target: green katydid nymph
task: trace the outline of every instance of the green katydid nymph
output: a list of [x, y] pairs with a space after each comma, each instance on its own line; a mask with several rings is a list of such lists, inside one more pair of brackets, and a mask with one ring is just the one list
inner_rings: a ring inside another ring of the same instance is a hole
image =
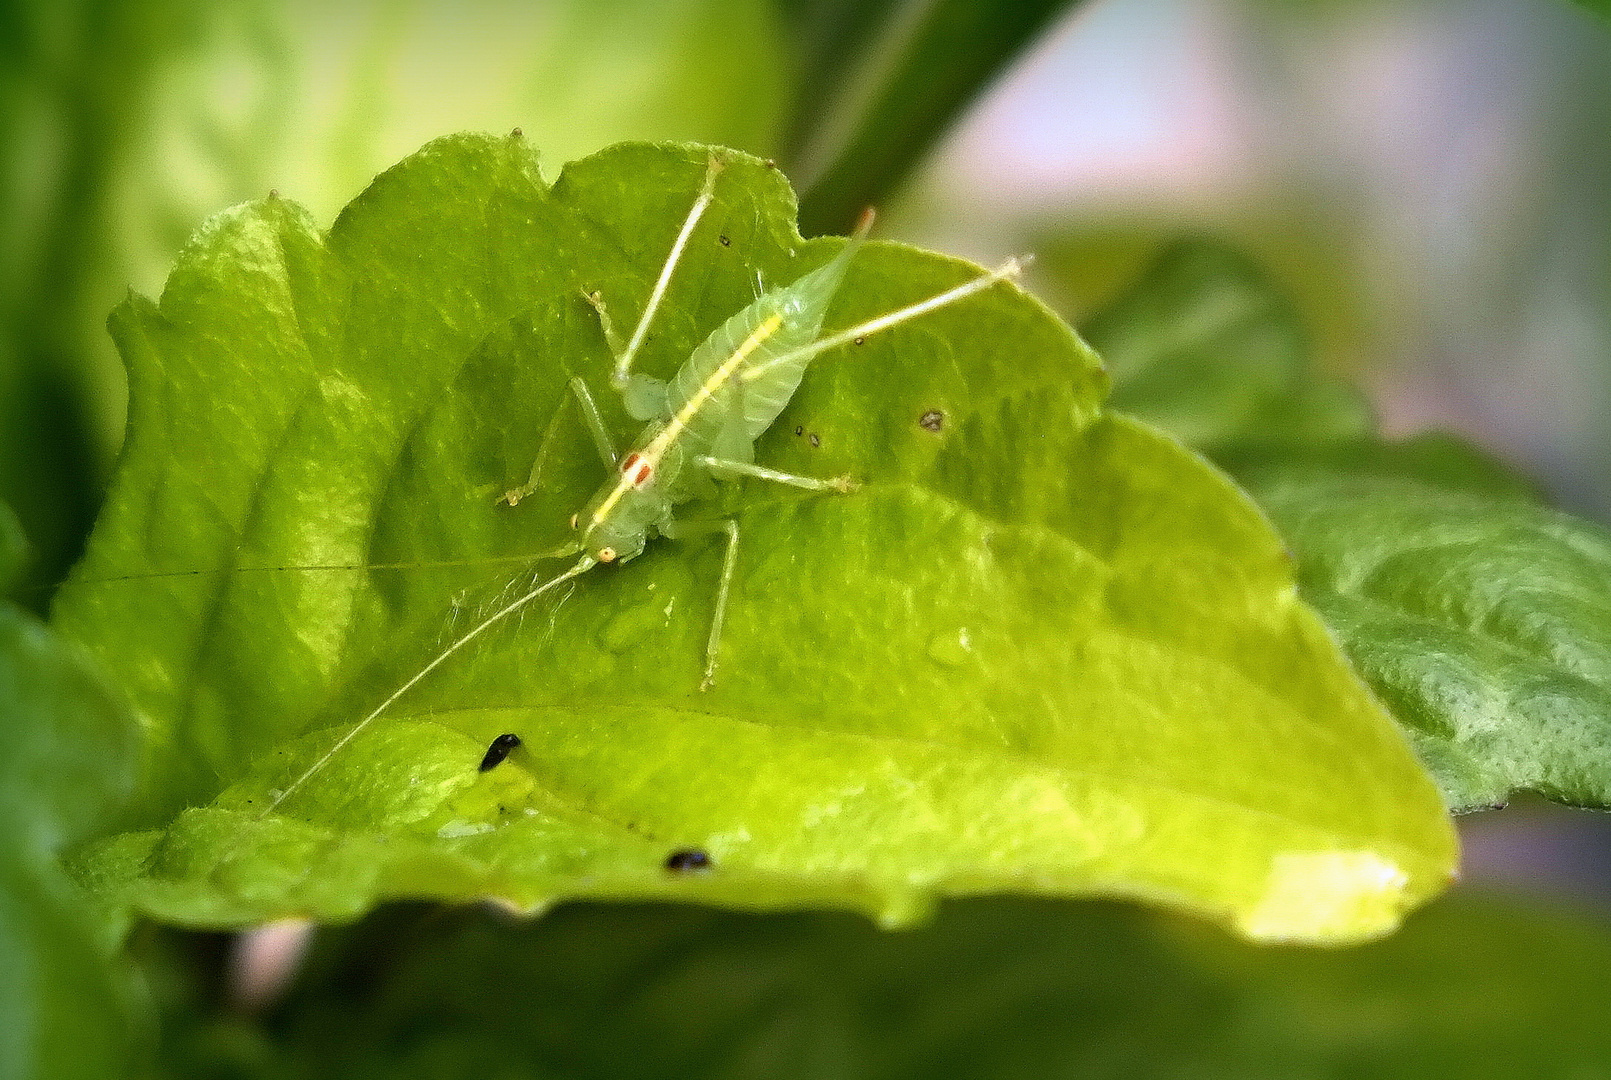
[[[680, 522], [675, 509], [701, 495], [712, 479], [755, 478], [824, 493], [852, 492], [857, 480], [848, 476], [820, 478], [789, 474], [754, 463], [754, 445], [790, 402], [813, 358], [963, 299], [1020, 274], [1024, 262], [1015, 258], [954, 288], [823, 338], [824, 316], [872, 225], [872, 211], [865, 212], [845, 247], [826, 264], [787, 285], [766, 291], [706, 337], [668, 381], [631, 370], [692, 234], [715, 196], [724, 161], [712, 154], [700, 190], [681, 227], [631, 336], [624, 343], [616, 332], [605, 297], [594, 291], [583, 294], [598, 314], [601, 330], [615, 358], [610, 380], [630, 417], [646, 424], [626, 454], [619, 454], [584, 379], [577, 376], [569, 384], [608, 474], [596, 493], [570, 520], [576, 539], [545, 557], [580, 556], [572, 566], [496, 610], [451, 643], [340, 738], [316, 762], [276, 795], [266, 813], [276, 808], [390, 706], [466, 644], [537, 599], [602, 563], [624, 563], [643, 553], [650, 540], [719, 533], [725, 537], [726, 547], [708, 641], [701, 689], [708, 689], [716, 678], [724, 616], [739, 552], [739, 529], [733, 520]], [[514, 506], [538, 488], [544, 455], [541, 451], [528, 482], [501, 495], [499, 502]]]

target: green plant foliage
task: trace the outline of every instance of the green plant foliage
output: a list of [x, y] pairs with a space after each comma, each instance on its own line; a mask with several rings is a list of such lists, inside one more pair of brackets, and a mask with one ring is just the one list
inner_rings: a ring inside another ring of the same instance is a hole
[[326, 933], [315, 948], [304, 979], [265, 1029], [244, 1033], [236, 1020], [174, 1029], [174, 1057], [211, 1065], [233, 1060], [243, 1076], [464, 1078], [534, 1076], [641, 1078], [995, 1077], [1219, 1077], [1264, 1080], [1335, 1076], [1414, 1080], [1445, 1075], [1493, 1080], [1598, 1075], [1611, 1054], [1603, 971], [1611, 959], [1611, 935], [1587, 920], [1535, 913], [1497, 900], [1465, 898], [1436, 903], [1387, 941], [1345, 951], [1321, 953], [1249, 947], [1212, 931], [1165, 922], [1124, 906], [999, 899], [947, 903], [930, 926], [893, 936], [839, 914], [746, 916], [684, 907], [566, 907], [530, 925], [488, 916], [393, 909], [352, 931]]
[[1368, 434], [1373, 426], [1368, 407], [1358, 391], [1312, 373], [1306, 334], [1297, 312], [1256, 263], [1221, 242], [1196, 237], [1178, 241], [1164, 250], [1128, 291], [1081, 325], [1082, 333], [1103, 358], [1115, 382], [1110, 407], [1141, 418], [1213, 457], [1277, 445], [1326, 443]]
[[78, 556], [93, 520], [119, 424], [101, 416], [121, 393], [116, 359], [104, 331], [105, 314], [127, 290], [129, 274], [112, 268], [109, 251], [117, 246], [119, 227], [109, 210], [128, 150], [138, 143], [140, 88], [151, 78], [163, 43], [188, 39], [194, 5], [180, 0], [8, 0], [0, 5], [0, 386], [0, 496], [24, 524], [35, 554], [17, 596], [38, 607]]
[[1573, 806], [1611, 807], [1611, 536], [1594, 524], [1495, 490], [1491, 481], [1431, 464], [1400, 448], [1406, 467], [1402, 475], [1298, 462], [1247, 470], [1241, 474], [1299, 554], [1302, 589], [1340, 638], [1356, 665], [1401, 722], [1453, 808], [1466, 811], [1504, 804], [1515, 791], [1531, 790]]
[[56, 857], [66, 846], [100, 833], [132, 787], [135, 743], [132, 717], [117, 705], [77, 655], [66, 649], [35, 619], [0, 603], [0, 717], [7, 738], [0, 773], [0, 937], [0, 1075], [9, 1078], [100, 1078], [119, 1075], [141, 1038], [141, 1013], [126, 971], [110, 954], [116, 922], [97, 910], [60, 869]]
[[864, 207], [883, 201], [947, 130], [953, 120], [1073, 0], [1020, 0], [1008, 5], [986, 0], [937, 0], [919, 5], [876, 0], [785, 0], [783, 7], [793, 18], [799, 43], [795, 112], [788, 129], [787, 168], [806, 191], [799, 222], [806, 235], [848, 231]]
[[1177, 244], [1086, 328], [1116, 378], [1112, 404], [1153, 422], [1209, 454], [1250, 490], [1275, 521], [1298, 561], [1304, 597], [1320, 611], [1359, 669], [1405, 729], [1453, 809], [1470, 810], [1504, 804], [1515, 790], [1532, 790], [1573, 805], [1611, 807], [1611, 637], [1606, 634], [1611, 546], [1599, 527], [1537, 505], [1535, 489], [1489, 457], [1454, 437], [1433, 434], [1394, 444], [1378, 440], [1356, 394], [1311, 374], [1301, 325], [1280, 292], [1250, 261], [1206, 241]]
[[[756, 455], [793, 473], [857, 476], [858, 493], [826, 496], [752, 482], [689, 516], [736, 514], [742, 538], [721, 668], [709, 694], [697, 689], [722, 548], [716, 542], [657, 543], [629, 565], [594, 568], [552, 605], [489, 632], [390, 709], [269, 815], [272, 798], [479, 615], [560, 564], [519, 561], [571, 537], [566, 521], [603, 477], [564, 383], [575, 372], [600, 385], [608, 351], [581, 291], [599, 289], [618, 316], [639, 311], [706, 169], [704, 147], [625, 145], [573, 164], [549, 188], [521, 139], [462, 136], [437, 141], [381, 177], [322, 236], [293, 203], [265, 200], [216, 218], [188, 248], [158, 304], [134, 298], [112, 320], [134, 386], [130, 439], [111, 501], [56, 617], [126, 683], [152, 736], [142, 824], [84, 861], [85, 879], [167, 920], [222, 927], [290, 915], [351, 919], [384, 897], [497, 898], [524, 909], [572, 896], [691, 898], [749, 907], [843, 905], [902, 923], [948, 892], [1124, 893], [1202, 912], [1260, 938], [1350, 939], [1382, 933], [1448, 879], [1455, 843], [1432, 785], [1295, 592], [1283, 551], [1258, 512], [1220, 476], [1149, 428], [1100, 413], [1101, 368], [1065, 325], [1008, 284], [821, 359]], [[712, 207], [691, 240], [643, 364], [664, 376], [765, 281], [788, 281], [831, 256], [841, 240], [801, 241], [787, 184], [762, 162], [732, 153]], [[828, 324], [843, 327], [966, 280], [976, 268], [898, 245], [874, 244], [857, 260]], [[523, 478], [550, 430], [548, 486], [512, 511], [494, 497]], [[662, 867], [678, 848], [707, 851], [715, 869], [679, 876]], [[504, 765], [479, 773], [483, 750], [505, 731], [525, 740]], [[605, 400], [619, 442], [637, 428]]]
[[0, 599], [2, 599], [20, 577], [28, 559], [28, 543], [22, 527], [15, 514], [5, 503], [0, 502]]

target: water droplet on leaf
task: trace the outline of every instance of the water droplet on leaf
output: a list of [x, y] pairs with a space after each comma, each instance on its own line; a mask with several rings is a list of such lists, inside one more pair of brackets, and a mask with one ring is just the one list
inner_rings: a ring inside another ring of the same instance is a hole
[[963, 627], [954, 630], [937, 634], [930, 639], [927, 646], [927, 653], [931, 660], [946, 667], [959, 667], [969, 662], [973, 651], [968, 629]]

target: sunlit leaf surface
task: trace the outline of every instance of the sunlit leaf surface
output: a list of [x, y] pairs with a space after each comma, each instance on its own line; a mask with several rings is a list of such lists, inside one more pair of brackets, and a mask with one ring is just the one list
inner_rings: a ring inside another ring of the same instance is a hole
[[[143, 825], [85, 860], [84, 879], [157, 915], [190, 924], [235, 925], [288, 914], [350, 919], [384, 897], [497, 898], [524, 909], [569, 896], [694, 898], [747, 907], [842, 905], [902, 923], [943, 894], [988, 891], [1124, 894], [1195, 910], [1260, 938], [1349, 939], [1378, 934], [1448, 879], [1455, 843], [1433, 786], [1296, 593], [1283, 549], [1255, 508], [1219, 475], [1163, 436], [1098, 409], [1105, 381], [1094, 356], [1046, 310], [1008, 284], [820, 359], [756, 457], [787, 472], [859, 478], [854, 495], [808, 493], [753, 481], [687, 513], [688, 519], [735, 516], [742, 538], [716, 687], [698, 690], [722, 547], [716, 540], [658, 541], [630, 564], [593, 569], [552, 601], [490, 631], [412, 690], [272, 811], [271, 802], [363, 716], [504, 597], [565, 564], [519, 562], [570, 537], [566, 522], [604, 475], [564, 385], [573, 372], [591, 381], [621, 442], [636, 430], [606, 391], [607, 346], [581, 291], [598, 289], [621, 321], [640, 310], [706, 170], [704, 147], [626, 145], [573, 164], [549, 188], [521, 139], [463, 136], [437, 141], [380, 178], [323, 234], [289, 201], [259, 201], [217, 218], [192, 242], [158, 304], [134, 298], [113, 319], [133, 380], [133, 425], [113, 499], [57, 617], [127, 684], [152, 735]], [[642, 361], [662, 376], [757, 291], [822, 263], [842, 241], [800, 241], [788, 186], [762, 162], [732, 154], [713, 207], [693, 236]], [[857, 260], [827, 323], [843, 327], [967, 280], [977, 269], [913, 249], [875, 243]], [[551, 430], [544, 491], [512, 510], [495, 495], [522, 481]], [[524, 741], [502, 766], [478, 771], [486, 747], [505, 732]], [[664, 868], [683, 849], [709, 856], [703, 873]]]

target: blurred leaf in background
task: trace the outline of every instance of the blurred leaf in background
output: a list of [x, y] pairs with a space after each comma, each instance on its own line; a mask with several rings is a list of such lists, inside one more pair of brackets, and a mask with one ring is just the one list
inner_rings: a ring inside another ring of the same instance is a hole
[[[1318, 373], [1350, 377], [1368, 393], [1389, 437], [1440, 427], [1465, 435], [1532, 474], [1563, 505], [1611, 520], [1611, 198], [1611, 32], [1564, 0], [1293, 4], [1272, 0], [1106, 0], [1061, 23], [964, 121], [905, 206], [900, 227], [926, 244], [988, 262], [1016, 249], [1046, 252], [1076, 300], [1061, 309], [1080, 323], [1156, 250], [1182, 234], [1228, 239], [1275, 275], [1301, 315]], [[1086, 265], [1076, 274], [1061, 273], [1076, 257]]]
[[961, 112], [1063, 9], [1078, 6], [1077, 0], [1019, 0], [1008, 5], [991, 0], [935, 0], [925, 3], [902, 3], [895, 0], [783, 0], [794, 27], [799, 70], [794, 110], [785, 131], [785, 169], [803, 194], [799, 221], [804, 236], [848, 232], [863, 208], [883, 200], [927, 154]]
[[211, 1075], [227, 1060], [245, 1077], [373, 1077], [766, 1078], [1024, 1077], [1215, 1077], [1262, 1080], [1341, 1076], [1412, 1080], [1449, 1075], [1477, 1078], [1600, 1077], [1611, 1052], [1603, 971], [1611, 959], [1611, 934], [1592, 921], [1477, 896], [1436, 903], [1387, 941], [1344, 951], [1261, 949], [1129, 907], [1002, 898], [947, 903], [928, 926], [901, 933], [881, 932], [855, 917], [831, 914], [752, 916], [682, 907], [568, 905], [531, 924], [516, 924], [487, 912], [390, 908], [353, 929], [321, 931], [304, 980], [261, 1027], [226, 1016], [184, 1016], [168, 1028], [168, 1057], [187, 1075]]
[[1363, 394], [1344, 382], [1317, 374], [1307, 330], [1294, 305], [1256, 262], [1232, 247], [1205, 239], [1185, 239], [1168, 246], [1128, 290], [1081, 324], [1082, 333], [1102, 357], [1115, 383], [1108, 405], [1153, 423], [1210, 456], [1266, 446], [1323, 445], [1368, 434], [1374, 424]]
[[[134, 719], [78, 654], [28, 614], [0, 600], [0, 723], [6, 747], [0, 758], [0, 982], [0, 1075], [10, 1080], [88, 1080], [117, 1075], [146, 1047], [148, 1018], [132, 970], [117, 954], [123, 914], [97, 906], [62, 871], [56, 859], [68, 848], [105, 832], [132, 791], [138, 742]], [[16, 569], [18, 548], [5, 539], [16, 536], [7, 508], [0, 502], [0, 585]]]

